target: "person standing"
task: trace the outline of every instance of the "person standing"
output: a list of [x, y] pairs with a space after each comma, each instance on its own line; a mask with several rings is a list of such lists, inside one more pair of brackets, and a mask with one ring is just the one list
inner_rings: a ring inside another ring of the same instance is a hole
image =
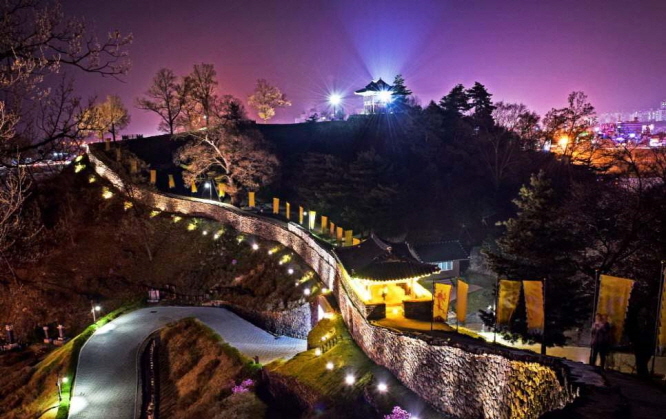
[[603, 314], [597, 313], [595, 317], [595, 321], [592, 326], [591, 331], [591, 344], [590, 365], [596, 365], [596, 360], [598, 356], [600, 360], [600, 366], [603, 370], [605, 368], [606, 358], [610, 349], [611, 343], [611, 327]]

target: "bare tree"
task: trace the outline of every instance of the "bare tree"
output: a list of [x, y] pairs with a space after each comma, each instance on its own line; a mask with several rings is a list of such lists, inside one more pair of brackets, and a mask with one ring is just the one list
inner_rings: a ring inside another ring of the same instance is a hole
[[[112, 77], [117, 77], [126, 73], [129, 68], [129, 62], [125, 48], [131, 43], [131, 36], [123, 36], [117, 31], [109, 33], [106, 41], [100, 41], [93, 34], [89, 33], [83, 20], [65, 18], [59, 3], [46, 0], [8, 0], [0, 3], [0, 19], [2, 26], [0, 33], [0, 100], [5, 103], [5, 111], [16, 116], [16, 124], [13, 139], [18, 138], [24, 142], [17, 151], [23, 153], [53, 142], [62, 141], [70, 137], [71, 132], [48, 130], [40, 132], [34, 130], [35, 119], [44, 116], [34, 108], [43, 105], [45, 100], [52, 92], [44, 86], [46, 78], [64, 68], [71, 68]], [[66, 101], [53, 100], [51, 104], [71, 106], [75, 99], [70, 95]], [[71, 123], [65, 126], [77, 126]]]
[[536, 113], [531, 111], [523, 103], [511, 103], [499, 102], [495, 104], [495, 108], [492, 113], [495, 124], [515, 134], [520, 138], [522, 145], [522, 149], [526, 150], [530, 149], [532, 150], [537, 149], [543, 146], [540, 142], [541, 133], [538, 125], [540, 117]]
[[253, 94], [249, 96], [248, 101], [249, 105], [256, 109], [259, 118], [266, 122], [274, 117], [275, 115], [276, 108], [282, 107], [291, 106], [291, 102], [286, 99], [286, 95], [281, 92], [279, 88], [270, 84], [266, 79], [259, 79]]
[[178, 150], [174, 161], [186, 169], [183, 175], [186, 184], [210, 178], [226, 185], [226, 190], [232, 197], [232, 202], [236, 203], [240, 201], [239, 191], [244, 190], [255, 190], [271, 182], [275, 175], [279, 166], [277, 158], [269, 152], [261, 134], [257, 131], [239, 130], [233, 124], [219, 126], [193, 138], [189, 143]]
[[185, 83], [179, 82], [178, 78], [171, 69], [164, 68], [159, 70], [153, 79], [152, 84], [146, 93], [146, 97], [137, 99], [137, 106], [141, 109], [157, 113], [162, 120], [159, 125], [159, 130], [170, 134], [174, 134], [176, 127], [176, 123], [182, 111], [186, 97]]
[[199, 65], [194, 65], [193, 71], [185, 78], [185, 82], [187, 93], [184, 111], [184, 117], [181, 123], [187, 130], [193, 130], [203, 128], [207, 128], [214, 125], [216, 121], [211, 120], [215, 115], [215, 106], [217, 99], [217, 83], [216, 72], [213, 65], [203, 63]]
[[574, 163], [590, 165], [595, 147], [592, 141], [594, 136], [590, 129], [596, 121], [596, 113], [593, 106], [589, 103], [587, 95], [579, 90], [569, 94], [567, 107], [559, 109], [553, 109], [546, 114], [543, 122], [545, 133], [557, 151]]
[[131, 119], [127, 110], [118, 96], [114, 95], [109, 95], [105, 101], [91, 109], [91, 114], [87, 122], [89, 131], [96, 131], [101, 139], [107, 132], [111, 134], [114, 142], [116, 141], [116, 133], [121, 130], [127, 127]]

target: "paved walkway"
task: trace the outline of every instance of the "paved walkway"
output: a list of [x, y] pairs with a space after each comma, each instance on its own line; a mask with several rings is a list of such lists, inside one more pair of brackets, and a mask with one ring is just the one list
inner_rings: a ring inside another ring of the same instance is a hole
[[227, 310], [220, 308], [192, 307], [157, 307], [138, 310], [122, 316], [116, 319], [97, 330], [85, 344], [80, 353], [69, 418], [74, 419], [102, 418], [125, 419], [134, 419], [138, 383], [137, 374], [137, 356], [140, 345], [151, 333], [174, 321], [187, 317], [196, 317], [216, 332], [228, 343], [250, 358], [257, 355], [263, 364], [279, 358], [290, 358], [299, 352], [306, 350], [307, 341], [286, 337], [276, 337], [255, 326]]

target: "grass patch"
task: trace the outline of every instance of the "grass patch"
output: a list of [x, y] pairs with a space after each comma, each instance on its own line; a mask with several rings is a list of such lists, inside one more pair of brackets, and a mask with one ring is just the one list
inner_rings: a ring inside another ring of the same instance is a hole
[[[443, 415], [433, 410], [414, 393], [402, 385], [387, 369], [372, 362], [352, 340], [340, 316], [320, 321], [312, 331], [308, 339], [310, 346], [321, 346], [321, 336], [335, 334], [339, 334], [341, 338], [331, 349], [318, 356], [315, 349], [308, 350], [287, 361], [276, 361], [265, 367], [279, 374], [293, 377], [317, 394], [320, 399], [331, 403], [324, 407], [323, 418], [367, 418], [380, 417], [391, 412], [394, 406], [400, 406], [421, 418], [443, 418]], [[346, 382], [347, 375], [355, 377], [352, 386]], [[383, 392], [378, 389], [381, 382], [387, 386], [387, 391]], [[329, 362], [333, 364], [333, 369], [328, 369]]]
[[[13, 363], [7, 369], [9, 373], [15, 372], [16, 377], [6, 377], [5, 384], [0, 390], [3, 402], [0, 408], [0, 417], [7, 419], [34, 417], [64, 419], [68, 416], [72, 390], [80, 351], [83, 345], [96, 329], [102, 326], [120, 315], [139, 307], [141, 303], [130, 303], [104, 316], [96, 323], [88, 327], [81, 333], [60, 347], [47, 354], [38, 362], [30, 366], [19, 363]], [[67, 378], [67, 382], [62, 384], [62, 402], [58, 402], [57, 382], [58, 377]]]

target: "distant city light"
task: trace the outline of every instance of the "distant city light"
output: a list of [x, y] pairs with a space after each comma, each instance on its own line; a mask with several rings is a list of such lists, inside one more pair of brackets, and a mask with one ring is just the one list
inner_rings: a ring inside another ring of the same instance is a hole
[[338, 94], [334, 94], [336, 93], [329, 95], [329, 103], [334, 106], [336, 106], [340, 104], [342, 100], [342, 97]]

